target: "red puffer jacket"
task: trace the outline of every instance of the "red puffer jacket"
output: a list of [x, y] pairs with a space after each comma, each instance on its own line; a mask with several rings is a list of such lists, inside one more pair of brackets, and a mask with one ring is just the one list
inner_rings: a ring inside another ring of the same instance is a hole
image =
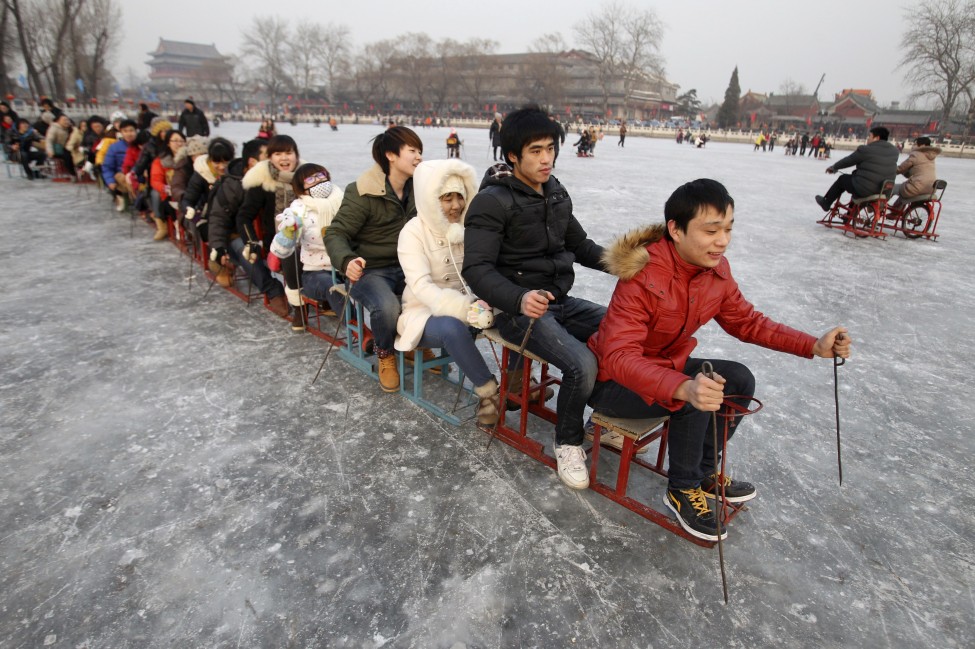
[[680, 258], [672, 242], [663, 239], [664, 225], [629, 232], [607, 249], [603, 262], [611, 273], [620, 277], [600, 328], [588, 341], [589, 348], [596, 355], [599, 367], [597, 381], [612, 380], [638, 394], [649, 404], [657, 403], [671, 410], [678, 410], [684, 402], [672, 399], [677, 386], [688, 379], [682, 372], [688, 358], [697, 344], [694, 333], [713, 318], [727, 332], [738, 339], [775, 350], [811, 358], [814, 337], [773, 321], [757, 311], [742, 295], [725, 258], [712, 270], [690, 265]]

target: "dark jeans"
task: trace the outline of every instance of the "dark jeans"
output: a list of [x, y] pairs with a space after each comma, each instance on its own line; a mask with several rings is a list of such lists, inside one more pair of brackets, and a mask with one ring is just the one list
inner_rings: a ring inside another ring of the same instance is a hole
[[[586, 404], [594, 387], [597, 370], [596, 358], [586, 345], [589, 338], [597, 329], [606, 312], [606, 308], [579, 298], [566, 297], [558, 302], [549, 303], [547, 312], [536, 321], [526, 348], [561, 370], [562, 382], [558, 395], [556, 409], [558, 420], [555, 426], [556, 445], [581, 445], [584, 439], [583, 420]], [[497, 326], [504, 339], [520, 345], [530, 321], [529, 316], [502, 314], [497, 317]]]
[[392, 351], [396, 332], [396, 325], [401, 309], [400, 298], [405, 287], [404, 271], [398, 266], [365, 270], [361, 278], [354, 283], [350, 291], [350, 297], [360, 303], [365, 310], [369, 312], [371, 329], [373, 333], [376, 349]]
[[316, 300], [321, 304], [328, 304], [338, 317], [343, 317], [342, 309], [344, 298], [341, 294], [329, 290], [334, 286], [332, 271], [320, 270], [322, 271], [305, 271], [302, 275], [302, 293], [308, 297]]
[[42, 165], [46, 159], [46, 153], [32, 149], [25, 151], [20, 151], [20, 160], [28, 179], [33, 179], [37, 176], [35, 172], [31, 167], [30, 162], [36, 162], [40, 165]]
[[284, 290], [280, 282], [273, 277], [264, 260], [259, 258], [253, 265], [243, 257], [244, 241], [239, 237], [231, 240], [228, 254], [234, 264], [242, 267], [250, 278], [255, 287], [269, 299], [282, 295]]
[[826, 205], [832, 205], [845, 191], [854, 195], [853, 179], [851, 174], [841, 174], [829, 189], [824, 196]]
[[448, 353], [476, 388], [489, 382], [493, 377], [476, 345], [470, 329], [467, 324], [452, 316], [431, 316], [426, 322], [423, 334], [417, 347], [446, 349]]
[[[700, 411], [687, 403], [675, 413], [658, 404], [649, 405], [636, 393], [612, 381], [596, 383], [589, 404], [595, 411], [609, 416], [634, 419], [670, 416], [668, 446], [669, 468], [669, 487], [676, 489], [687, 489], [699, 486], [703, 477], [713, 472], [720, 461], [720, 454], [716, 454], [713, 442], [711, 412]], [[725, 395], [738, 395], [750, 397], [754, 394], [755, 380], [750, 370], [739, 362], [723, 360], [710, 360], [716, 373], [726, 379], [724, 390]], [[692, 378], [698, 373], [706, 359], [689, 358], [683, 373]], [[741, 418], [737, 417], [730, 422], [728, 440], [732, 437]], [[718, 416], [719, 446], [722, 442], [724, 419]], [[750, 404], [743, 399], [737, 401], [746, 408]]]

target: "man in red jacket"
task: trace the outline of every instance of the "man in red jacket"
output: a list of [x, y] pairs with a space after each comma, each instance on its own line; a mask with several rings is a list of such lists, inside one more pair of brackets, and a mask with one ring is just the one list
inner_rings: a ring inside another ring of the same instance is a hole
[[[726, 331], [742, 341], [805, 357], [849, 357], [851, 341], [844, 327], [835, 327], [819, 339], [775, 322], [760, 313], [742, 296], [724, 254], [730, 242], [734, 216], [734, 202], [723, 185], [714, 180], [699, 179], [678, 187], [665, 204], [665, 223], [627, 233], [608, 248], [603, 260], [611, 273], [619, 277], [607, 314], [588, 344], [598, 360], [597, 382], [589, 403], [597, 412], [626, 419], [670, 416], [668, 486], [664, 501], [687, 532], [702, 539], [717, 540], [717, 525], [710, 501], [716, 497], [720, 452], [712, 447], [711, 412], [719, 409], [725, 394], [751, 397], [756, 383], [748, 368], [734, 361], [712, 360], [713, 380], [699, 372], [706, 359], [689, 357], [697, 343], [694, 332], [713, 318]], [[753, 485], [721, 476], [729, 502], [744, 502], [756, 496]], [[736, 420], [730, 427], [729, 437], [734, 433]]]

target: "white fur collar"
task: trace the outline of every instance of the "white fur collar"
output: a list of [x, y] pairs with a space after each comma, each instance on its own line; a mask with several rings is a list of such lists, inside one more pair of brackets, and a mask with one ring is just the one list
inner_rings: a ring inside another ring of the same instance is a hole
[[206, 180], [209, 185], [213, 185], [216, 181], [216, 178], [210, 168], [208, 162], [208, 154], [204, 154], [195, 159], [193, 165], [194, 171], [198, 173]]

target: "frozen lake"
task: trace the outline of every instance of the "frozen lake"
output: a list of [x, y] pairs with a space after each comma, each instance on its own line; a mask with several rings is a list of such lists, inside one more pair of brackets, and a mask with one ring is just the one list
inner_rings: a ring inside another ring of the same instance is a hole
[[[949, 181], [937, 240], [855, 240], [816, 224], [821, 212], [812, 198], [829, 187], [828, 162], [753, 151], [748, 145], [710, 143], [705, 150], [658, 139], [628, 138], [623, 149], [609, 133], [589, 160], [563, 154], [554, 172], [572, 195], [577, 217], [601, 244], [632, 227], [661, 220], [664, 201], [677, 185], [697, 177], [723, 181], [737, 202], [735, 232], [728, 256], [745, 296], [772, 318], [818, 335], [838, 323], [850, 327], [855, 356], [839, 371], [845, 484], [837, 486], [832, 363], [786, 356], [739, 343], [711, 324], [700, 332], [697, 355], [734, 358], [752, 367], [765, 409], [746, 423], [730, 447], [731, 472], [758, 484], [759, 498], [733, 522], [725, 549], [732, 603], [722, 604], [716, 552], [695, 547], [592, 492], [571, 493], [550, 470], [473, 429], [445, 424], [332, 357], [319, 384], [309, 385], [326, 347], [316, 338], [291, 334], [285, 322], [216, 288], [204, 302], [200, 280], [187, 291], [187, 265], [171, 245], [151, 242], [151, 230], [112, 212], [104, 195], [87, 197], [72, 186], [0, 178], [0, 255], [11, 272], [0, 305], [0, 647], [552, 647], [579, 644], [614, 647], [727, 647], [970, 647], [975, 645], [975, 576], [972, 378], [975, 300], [969, 279], [975, 236], [965, 224], [975, 210], [975, 162], [939, 158], [939, 176]], [[303, 160], [324, 164], [343, 186], [371, 164], [369, 142], [381, 125], [326, 127], [278, 125], [299, 142]], [[601, 273], [579, 268], [573, 294], [606, 304], [615, 282]], [[487, 131], [461, 129], [465, 158], [481, 172], [491, 163]], [[428, 159], [444, 157], [447, 129], [418, 129]], [[225, 123], [213, 131], [240, 144], [257, 132], [256, 124]], [[661, 494], [664, 481], [648, 479], [640, 487]]]

